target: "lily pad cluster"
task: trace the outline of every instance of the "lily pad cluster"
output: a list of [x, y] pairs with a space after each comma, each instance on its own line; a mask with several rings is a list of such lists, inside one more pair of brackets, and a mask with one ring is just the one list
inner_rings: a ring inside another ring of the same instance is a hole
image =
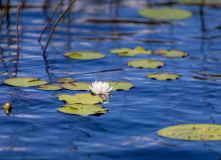
[[[79, 94], [71, 95], [63, 94], [58, 96], [58, 99], [66, 102], [70, 104], [66, 105], [62, 105], [64, 106], [61, 108], [57, 108], [58, 111], [69, 114], [74, 114], [78, 115], [85, 116], [93, 114], [107, 113], [107, 109], [105, 109], [100, 106], [94, 105], [98, 103], [103, 103], [104, 101], [101, 97], [103, 96], [93, 95], [89, 93], [77, 93]], [[74, 90], [86, 90], [84, 91], [90, 90], [88, 87], [92, 85], [89, 83], [85, 83], [79, 82], [80, 83], [74, 82], [72, 82], [72, 84], [68, 83], [63, 83], [62, 86], [63, 87], [67, 89]], [[108, 81], [105, 83], [108, 83], [110, 87], [113, 87], [113, 91], [120, 90], [128, 90], [134, 86], [132, 83], [126, 82], [116, 82]]]

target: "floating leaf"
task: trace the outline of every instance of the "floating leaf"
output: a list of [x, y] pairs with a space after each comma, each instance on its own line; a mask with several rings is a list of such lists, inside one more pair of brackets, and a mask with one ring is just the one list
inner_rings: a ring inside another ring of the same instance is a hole
[[120, 81], [120, 82], [106, 81], [109, 85], [109, 86], [114, 88], [112, 89], [113, 91], [120, 90], [128, 90], [133, 87], [134, 87], [134, 84], [129, 82], [124, 82]]
[[79, 93], [75, 95], [69, 95], [63, 94], [58, 96], [59, 101], [60, 100], [63, 100], [70, 104], [74, 104], [78, 103], [83, 104], [94, 104], [98, 103], [103, 102], [103, 98], [102, 100], [99, 96], [94, 96], [88, 93]]
[[75, 82], [76, 80], [77, 79], [67, 78], [59, 78], [61, 79], [56, 79], [56, 83], [57, 82], [63, 83], [62, 82], [66, 83], [71, 82]]
[[203, 4], [208, 5], [220, 5], [221, 4], [221, 0], [178, 0], [178, 3], [182, 4], [197, 5], [205, 5]]
[[45, 90], [58, 90], [62, 89], [62, 87], [57, 85], [41, 85], [43, 86], [38, 86], [38, 89]]
[[188, 18], [192, 16], [192, 13], [186, 10], [185, 10], [170, 8], [155, 9], [149, 8], [144, 8], [146, 9], [141, 9], [139, 12], [140, 15], [148, 18], [160, 20], [179, 20]]
[[141, 53], [146, 54], [152, 54], [152, 51], [150, 50], [146, 50], [141, 47], [137, 46], [139, 47], [137, 47], [134, 49], [127, 48], [115, 49], [109, 51], [112, 53], [116, 53], [120, 56], [136, 56], [136, 55]]
[[174, 80], [180, 77], [178, 76], [180, 75], [175, 74], [165, 73], [154, 73], [150, 74], [145, 75], [149, 78], [151, 78], [159, 80]]
[[90, 89], [89, 88], [89, 84], [91, 87], [91, 84], [90, 83], [78, 82], [75, 82], [71, 83], [65, 83], [61, 84], [62, 87], [69, 90], [82, 90], [89, 91]]
[[22, 77], [20, 78], [13, 78], [7, 79], [3, 81], [4, 83], [9, 85], [21, 87], [29, 87], [43, 85], [49, 82], [47, 82], [47, 81], [35, 79], [36, 78]]
[[184, 57], [188, 56], [188, 54], [181, 51], [175, 50], [167, 51], [169, 50], [160, 49], [153, 52], [162, 55], [160, 56], [171, 57]]
[[165, 65], [163, 62], [157, 61], [153, 61], [145, 59], [141, 59], [137, 60], [132, 60], [127, 63], [128, 66], [139, 68], [157, 68], [161, 67]]
[[61, 108], [57, 108], [58, 111], [69, 114], [73, 114], [77, 115], [86, 116], [90, 115], [103, 113], [107, 113], [107, 109], [105, 109], [97, 105], [93, 105], [77, 104], [69, 104], [65, 105], [62, 106], [65, 106]]
[[105, 56], [106, 55], [98, 52], [86, 51], [75, 51], [71, 52], [68, 52], [63, 55], [65, 56], [72, 59], [83, 60], [90, 60], [104, 58]]
[[184, 140], [193, 140], [210, 141], [214, 141], [221, 140], [221, 125], [205, 124], [189, 124], [185, 125], [180, 125], [168, 127], [161, 130], [157, 132], [157, 135], [169, 138]]

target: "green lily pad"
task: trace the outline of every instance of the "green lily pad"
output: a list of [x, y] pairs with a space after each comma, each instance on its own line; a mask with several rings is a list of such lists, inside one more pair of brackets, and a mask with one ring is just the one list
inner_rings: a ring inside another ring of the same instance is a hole
[[39, 88], [37, 89], [46, 90], [58, 90], [62, 89], [62, 87], [57, 85], [42, 85], [37, 87]]
[[188, 54], [181, 51], [175, 50], [167, 51], [169, 50], [160, 49], [153, 52], [159, 54], [162, 56], [174, 58], [173, 57], [175, 58], [176, 57], [184, 57], [188, 56]]
[[103, 99], [102, 99], [98, 96], [94, 96], [89, 93], [79, 93], [75, 95], [69, 95], [63, 94], [58, 96], [58, 99], [61, 100], [65, 101], [70, 104], [78, 104], [76, 103], [83, 104], [90, 104], [103, 103]]
[[71, 52], [68, 52], [63, 55], [65, 56], [72, 59], [83, 60], [91, 60], [103, 58], [105, 57], [105, 54], [99, 53], [100, 52], [85, 51], [75, 51]]
[[207, 141], [216, 141], [221, 140], [221, 125], [205, 124], [185, 124], [187, 125], [183, 125], [171, 126], [158, 131], [157, 134], [157, 135], [165, 137], [174, 139], [187, 140]]
[[178, 3], [182, 4], [197, 5], [205, 5], [203, 4], [208, 5], [220, 5], [221, 4], [221, 0], [202, 0], [204, 1], [200, 0], [178, 0]]
[[82, 90], [89, 91], [90, 89], [89, 88], [89, 84], [91, 87], [91, 84], [90, 83], [78, 82], [75, 82], [71, 83], [65, 83], [61, 84], [62, 87], [69, 90]]
[[90, 115], [103, 113], [107, 113], [107, 109], [105, 109], [97, 105], [93, 105], [77, 104], [69, 104], [65, 105], [62, 106], [65, 106], [61, 108], [57, 108], [58, 111], [69, 114], [73, 114], [77, 115], [86, 116]]
[[174, 80], [180, 77], [178, 76], [180, 75], [175, 74], [165, 73], [151, 73], [153, 74], [149, 74], [145, 75], [149, 78], [152, 78], [158, 80]]
[[146, 54], [152, 54], [152, 51], [150, 50], [146, 50], [141, 47], [137, 46], [139, 47], [137, 47], [134, 49], [127, 48], [115, 49], [109, 51], [112, 53], [116, 53], [120, 56], [136, 56], [136, 55], [141, 53]]
[[140, 59], [136, 60], [132, 60], [128, 62], [127, 61], [127, 65], [132, 67], [139, 68], [157, 68], [161, 67], [165, 65], [163, 62], [157, 61], [153, 61], [145, 59]]
[[59, 78], [61, 79], [56, 79], [56, 82], [65, 83], [71, 82], [75, 82], [76, 80], [77, 79], [67, 78]]
[[121, 82], [108, 81], [104, 81], [107, 82], [109, 85], [109, 87], [113, 87], [112, 91], [113, 89], [113, 91], [120, 90], [128, 90], [133, 87], [134, 87], [134, 84], [129, 82], [125, 82], [119, 81]]
[[192, 13], [186, 10], [177, 9], [171, 8], [152, 9], [153, 8], [144, 8], [146, 9], [141, 9], [139, 12], [140, 15], [148, 18], [159, 20], [179, 20], [188, 18], [192, 16]]
[[43, 85], [47, 83], [48, 83], [48, 82], [44, 80], [40, 80], [35, 78], [23, 77], [19, 77], [21, 78], [10, 78], [3, 81], [6, 84], [14, 86], [23, 87], [31, 87], [36, 86]]

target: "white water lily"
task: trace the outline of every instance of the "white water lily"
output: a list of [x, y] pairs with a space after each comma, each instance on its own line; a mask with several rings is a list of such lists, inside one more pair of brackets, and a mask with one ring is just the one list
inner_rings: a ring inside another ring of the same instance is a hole
[[113, 88], [114, 87], [109, 87], [109, 84], [107, 82], [103, 82], [99, 81], [100, 82], [95, 81], [94, 84], [92, 81], [92, 88], [90, 85], [89, 87], [93, 94], [100, 95], [104, 94], [107, 95], [110, 93]]

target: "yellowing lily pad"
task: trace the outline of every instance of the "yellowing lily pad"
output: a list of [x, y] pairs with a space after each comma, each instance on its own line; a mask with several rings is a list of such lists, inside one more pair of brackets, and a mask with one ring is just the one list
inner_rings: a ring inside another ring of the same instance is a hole
[[221, 0], [178, 0], [178, 3], [182, 4], [197, 5], [205, 5], [203, 4], [208, 5], [220, 5], [221, 4]]
[[106, 81], [109, 85], [109, 87], [113, 87], [112, 91], [113, 89], [113, 91], [120, 90], [128, 90], [133, 87], [134, 87], [134, 84], [129, 82], [124, 82], [120, 81], [120, 82]]
[[65, 83], [61, 84], [62, 87], [69, 90], [82, 90], [89, 91], [90, 89], [89, 88], [89, 84], [91, 87], [91, 84], [90, 83], [78, 82], [75, 82], [71, 83]]
[[184, 57], [188, 56], [188, 54], [181, 51], [175, 50], [167, 51], [169, 50], [160, 49], [153, 52], [159, 54], [162, 56], [169, 57], [173, 57], [171, 58], [176, 57]]
[[149, 74], [145, 75], [149, 78], [152, 78], [158, 80], [174, 80], [180, 77], [178, 76], [180, 75], [175, 74], [165, 73], [151, 73], [153, 74]]
[[187, 140], [207, 141], [216, 141], [221, 140], [221, 125], [205, 124], [188, 124], [184, 125], [180, 125], [168, 127], [158, 131], [157, 134], [157, 135], [165, 137], [174, 139]]
[[57, 85], [42, 85], [37, 87], [39, 88], [37, 89], [46, 90], [58, 90], [62, 89], [62, 87]]
[[63, 83], [74, 82], [76, 81], [76, 79], [68, 78], [59, 78], [61, 79], [56, 79], [56, 82], [58, 82], [62, 83], [63, 81]]
[[170, 8], [152, 9], [154, 8], [144, 8], [146, 9], [141, 9], [139, 12], [140, 15], [148, 18], [159, 20], [179, 20], [188, 18], [192, 16], [192, 13], [190, 11], [178, 9]]
[[141, 59], [137, 60], [132, 60], [128, 62], [127, 61], [127, 65], [132, 67], [139, 68], [157, 68], [161, 67], [165, 65], [163, 62], [157, 61], [153, 61], [145, 59]]
[[134, 49], [127, 48], [115, 49], [109, 51], [112, 53], [116, 53], [120, 56], [136, 56], [136, 55], [141, 53], [146, 54], [152, 54], [152, 51], [150, 50], [146, 50], [141, 47], [137, 46], [139, 47], [137, 47]]
[[98, 52], [86, 51], [75, 51], [71, 52], [68, 52], [63, 55], [65, 56], [72, 59], [83, 60], [90, 60], [104, 58], [105, 56], [106, 55]]
[[75, 95], [69, 95], [63, 94], [58, 96], [58, 99], [61, 100], [65, 101], [70, 104], [78, 104], [76, 103], [83, 104], [90, 104], [103, 103], [103, 99], [102, 99], [98, 96], [94, 96], [88, 93], [79, 93]]
[[35, 78], [25, 77], [21, 77], [19, 78], [13, 78], [7, 79], [3, 81], [4, 83], [9, 85], [21, 87], [31, 87], [36, 86], [43, 85], [47, 83], [48, 83], [48, 82], [44, 80], [40, 80]]
[[69, 114], [73, 114], [77, 115], [86, 116], [96, 114], [107, 113], [107, 109], [105, 109], [97, 105], [93, 105], [77, 104], [68, 104], [66, 105], [62, 105], [65, 106], [61, 108], [57, 108], [58, 111]]

